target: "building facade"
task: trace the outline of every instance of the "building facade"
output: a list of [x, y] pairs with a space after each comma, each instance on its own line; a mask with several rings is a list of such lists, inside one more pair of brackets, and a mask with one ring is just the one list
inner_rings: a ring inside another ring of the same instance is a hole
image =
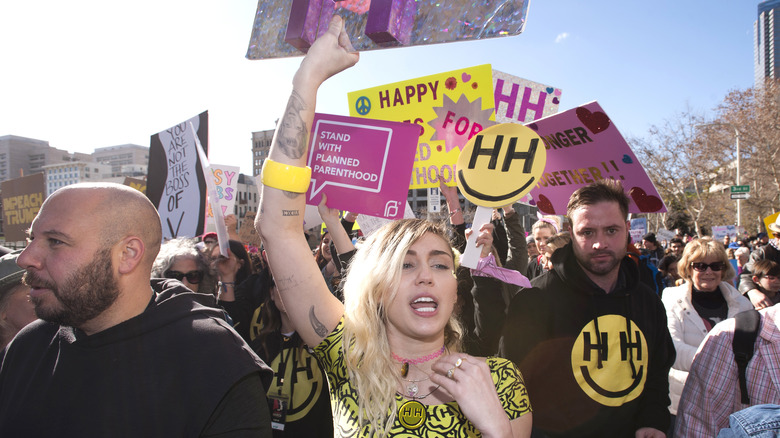
[[74, 162], [67, 162], [43, 166], [44, 175], [47, 192], [47, 197], [59, 188], [82, 182], [103, 182], [108, 180], [112, 175], [112, 169], [110, 165], [92, 162], [78, 161]]
[[755, 69], [755, 87], [761, 87], [766, 79], [780, 79], [780, 0], [769, 0], [759, 3], [758, 8], [758, 17], [754, 24], [754, 47]]
[[275, 130], [265, 130], [265, 131], [252, 132], [253, 176], [259, 176], [261, 172], [263, 163], [268, 156], [271, 144]]
[[71, 153], [67, 151], [51, 147], [47, 141], [11, 135], [0, 136], [0, 182], [42, 172], [44, 167], [49, 164], [80, 161], [92, 161], [91, 155], [82, 153]]
[[237, 188], [236, 203], [234, 209], [234, 213], [239, 220], [239, 225], [240, 225], [247, 212], [257, 212], [259, 204], [259, 196], [258, 189], [256, 185], [254, 177], [240, 173], [239, 175]]
[[135, 165], [148, 166], [149, 156], [149, 147], [132, 144], [125, 144], [114, 146], [96, 148], [91, 157], [97, 162], [110, 165], [113, 176], [134, 176], [132, 175], [123, 175], [123, 166]]

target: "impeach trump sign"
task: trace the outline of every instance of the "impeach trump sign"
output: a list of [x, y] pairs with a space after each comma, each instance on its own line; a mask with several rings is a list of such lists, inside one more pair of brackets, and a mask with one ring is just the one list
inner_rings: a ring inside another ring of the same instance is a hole
[[45, 184], [43, 172], [32, 175], [6, 181], [1, 183], [4, 226], [4, 233], [6, 241], [23, 241], [26, 237], [26, 230], [30, 227], [33, 220], [36, 216], [45, 198]]

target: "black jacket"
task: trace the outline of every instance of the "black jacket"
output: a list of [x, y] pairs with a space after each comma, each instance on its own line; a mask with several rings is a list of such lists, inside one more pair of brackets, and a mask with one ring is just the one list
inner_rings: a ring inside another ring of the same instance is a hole
[[751, 252], [748, 262], [744, 265], [740, 275], [739, 292], [744, 294], [753, 289], [758, 289], [752, 279], [754, 268], [754, 264], [759, 261], [765, 259], [780, 263], [780, 251], [772, 244], [775, 242], [771, 242]]
[[592, 437], [633, 437], [636, 430], [647, 426], [666, 432], [669, 426], [668, 372], [675, 359], [674, 346], [667, 328], [665, 311], [659, 297], [640, 281], [636, 264], [626, 256], [621, 262], [618, 283], [614, 291], [607, 293], [589, 279], [575, 258], [570, 244], [553, 254], [553, 270], [533, 280], [534, 288], [523, 290], [513, 298], [508, 309], [503, 333], [502, 348], [503, 355], [518, 365], [525, 379], [534, 413], [534, 426], [551, 436]]
[[[77, 329], [38, 320], [25, 327], [0, 355], [0, 436], [46, 437], [50, 436], [111, 437], [169, 436], [194, 437], [207, 432], [223, 432], [225, 436], [270, 436], [270, 421], [260, 374], [270, 377], [270, 370], [223, 319], [224, 312], [216, 308], [213, 295], [193, 293], [176, 280], [152, 280], [149, 305], [143, 313], [119, 324], [89, 336]], [[234, 424], [225, 426], [224, 419], [228, 419]]]

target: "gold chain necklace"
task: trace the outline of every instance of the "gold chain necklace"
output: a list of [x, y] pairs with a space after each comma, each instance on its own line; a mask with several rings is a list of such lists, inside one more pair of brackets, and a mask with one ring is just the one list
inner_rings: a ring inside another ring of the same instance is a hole
[[[403, 378], [404, 381], [409, 382], [406, 387], [406, 396], [413, 398], [418, 394], [419, 390], [417, 383], [425, 381], [430, 379], [430, 374], [426, 373], [416, 365], [411, 364], [421, 372], [426, 375], [426, 377], [418, 380], [414, 380]], [[407, 374], [402, 374], [403, 377], [406, 377]]]

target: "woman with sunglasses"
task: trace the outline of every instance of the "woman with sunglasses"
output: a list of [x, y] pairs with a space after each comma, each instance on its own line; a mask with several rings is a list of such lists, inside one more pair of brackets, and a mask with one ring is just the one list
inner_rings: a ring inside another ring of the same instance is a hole
[[229, 240], [228, 247], [228, 257], [221, 256], [218, 245], [213, 248], [211, 253], [212, 263], [218, 275], [220, 289], [218, 292], [219, 300], [230, 302], [235, 301], [235, 295], [236, 287], [244, 282], [252, 273], [252, 264], [245, 247], [241, 242], [234, 240]]
[[730, 281], [736, 274], [729, 261], [724, 246], [710, 237], [703, 237], [687, 244], [678, 265], [678, 271], [684, 283], [679, 286], [663, 289], [662, 300], [666, 308], [668, 327], [676, 349], [675, 363], [669, 373], [671, 406], [670, 410], [673, 420], [670, 431], [674, 429], [674, 420], [681, 394], [697, 349], [714, 325], [743, 311], [752, 308], [750, 302], [737, 291]]
[[153, 265], [152, 272], [152, 278], [167, 278], [179, 280], [189, 289], [195, 292], [209, 293], [209, 289], [200, 290], [203, 283], [213, 284], [213, 280], [209, 274], [209, 268], [204, 256], [197, 248], [193, 240], [188, 238], [178, 238], [167, 241], [163, 244]]

